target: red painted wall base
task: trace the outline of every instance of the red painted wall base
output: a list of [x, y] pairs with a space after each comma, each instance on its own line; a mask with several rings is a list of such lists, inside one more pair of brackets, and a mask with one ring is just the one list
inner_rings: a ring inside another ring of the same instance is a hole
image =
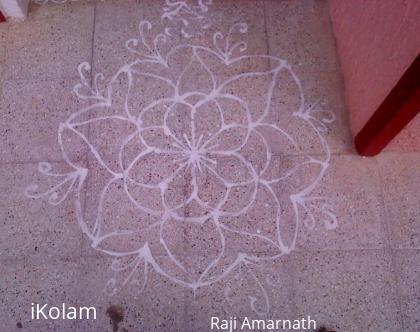
[[0, 22], [5, 22], [6, 20], [4, 16], [0, 10]]
[[381, 152], [386, 145], [419, 113], [420, 109], [420, 54], [414, 61], [374, 114], [362, 129], [355, 137], [355, 146], [360, 155], [367, 156], [373, 156]]

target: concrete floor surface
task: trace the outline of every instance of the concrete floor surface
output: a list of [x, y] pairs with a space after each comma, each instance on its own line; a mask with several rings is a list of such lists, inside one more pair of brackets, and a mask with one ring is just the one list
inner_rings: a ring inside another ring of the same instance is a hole
[[[326, 1], [268, 1], [254, 0], [179, 2], [119, 0], [32, 4], [27, 21], [0, 24], [1, 120], [0, 139], [0, 322], [4, 331], [210, 331], [210, 318], [300, 319], [309, 315], [320, 324], [339, 331], [414, 331], [420, 329], [420, 190], [420, 151], [417, 144], [394, 145], [375, 158], [362, 158], [354, 152], [344, 103], [342, 80]], [[97, 307], [98, 320], [31, 320], [31, 303]], [[111, 310], [122, 310], [121, 320]]]

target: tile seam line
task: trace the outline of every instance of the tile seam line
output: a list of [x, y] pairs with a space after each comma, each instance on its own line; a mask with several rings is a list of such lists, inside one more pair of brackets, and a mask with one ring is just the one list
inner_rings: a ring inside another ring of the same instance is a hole
[[[287, 254], [286, 254], [282, 257], [286, 257], [288, 255], [307, 253], [333, 253], [344, 252], [342, 253], [358, 252], [362, 251], [369, 252], [378, 252], [382, 251], [391, 250], [388, 248], [382, 247], [384, 248], [360, 248], [338, 249], [322, 249], [304, 250], [300, 250], [296, 249]], [[399, 251], [420, 251], [420, 248], [412, 248], [408, 249], [394, 249], [392, 250]], [[91, 253], [93, 254], [89, 254], [82, 256], [85, 257], [96, 257], [96, 253]], [[254, 253], [260, 254], [264, 254], [268, 252], [260, 252], [258, 251]], [[187, 254], [183, 257], [189, 257], [191, 256]], [[207, 252], [201, 252], [204, 253], [209, 253]]]
[[45, 256], [41, 257], [36, 257], [36, 255], [30, 255], [14, 257], [8, 256], [10, 257], [4, 257], [0, 258], [0, 262], [9, 263], [27, 263], [33, 265], [43, 264], [47, 265], [51, 264], [54, 265], [55, 263], [62, 262], [70, 262], [77, 263], [80, 259], [79, 257], [71, 256], [63, 255], [65, 256], [58, 256], [56, 257], [51, 254], [47, 256], [49, 260], [45, 260]]
[[[2, 62], [1, 75], [4, 76], [7, 74], [7, 67], [5, 66], [6, 68], [2, 67], [4, 66], [2, 65], [7, 63], [8, 55], [8, 49], [9, 37], [9, 33], [10, 27], [7, 25], [5, 28], [5, 33], [6, 35], [4, 49], [4, 58]], [[5, 80], [2, 80], [0, 84], [0, 103], [2, 100], [3, 92], [3, 88], [5, 84]], [[6, 24], [8, 23], [6, 22], [2, 22]]]
[[390, 257], [391, 271], [392, 278], [395, 284], [394, 292], [396, 292], [397, 302], [397, 309], [399, 312], [398, 318], [400, 325], [403, 329], [405, 324], [403, 318], [407, 311], [402, 309], [404, 308], [403, 304], [402, 293], [402, 288], [400, 282], [399, 274], [397, 273], [398, 269], [398, 265], [396, 257], [396, 252], [393, 248], [393, 244], [391, 232], [390, 222], [390, 218], [386, 204], [385, 199], [385, 192], [384, 181], [386, 181], [379, 162], [378, 158], [374, 158], [375, 166], [376, 164], [378, 172], [380, 187], [380, 194], [385, 216], [385, 220], [383, 222], [387, 238], [388, 246], [386, 250], [389, 254]]
[[[90, 84], [92, 87], [94, 80], [94, 50], [95, 40], [96, 12], [97, 6], [96, 1], [93, 5], [92, 31], [91, 42], [90, 63], [91, 69], [90, 74], [91, 72], [90, 79]], [[84, 156], [85, 156], [86, 166], [88, 170], [89, 168], [90, 162], [89, 156], [89, 152], [90, 151], [86, 150]], [[85, 216], [86, 209], [86, 205], [88, 189], [88, 187], [86, 184], [85, 191], [86, 194], [84, 200], [83, 213]], [[91, 137], [91, 125], [89, 122], [87, 130], [87, 136], [90, 141]], [[82, 257], [82, 252], [81, 255]]]
[[[296, 154], [290, 153], [277, 153], [273, 152], [273, 154], [277, 156], [281, 155], [285, 157], [292, 157], [313, 156], [324, 156], [325, 154], [320, 152], [316, 152], [312, 153], [311, 152], [297, 153]], [[331, 156], [353, 156], [361, 158], [359, 159], [365, 158], [367, 159], [372, 158], [376, 158], [374, 157], [364, 157], [352, 152], [331, 152]], [[17, 160], [16, 163], [26, 163], [37, 162], [37, 160], [33, 161], [29, 160]], [[402, 154], [419, 154], [420, 156], [420, 150], [419, 152], [415, 152], [399, 153]], [[47, 160], [47, 161], [56, 162], [60, 162], [60, 160], [56, 159]], [[5, 163], [0, 162], [0, 164], [13, 163], [15, 163], [15, 161], [12, 161], [8, 162], [3, 162]], [[109, 159], [111, 158], [105, 158], [105, 161], [113, 161]], [[43, 162], [46, 159], [42, 159]]]
[[[0, 162], [0, 166], [4, 166], [23, 165], [31, 165], [38, 164], [42, 162], [47, 162], [53, 164], [62, 164], [69, 165], [62, 159], [52, 160], [40, 159], [38, 160], [16, 161], [4, 162]], [[87, 161], [83, 158], [78, 158], [73, 160], [74, 162], [78, 162]]]
[[396, 251], [420, 251], [420, 247], [404, 248], [393, 248], [395, 247], [391, 248], [391, 250]]
[[[368, 248], [351, 248], [335, 249], [331, 248], [323, 249], [295, 249], [289, 254], [298, 253], [314, 253], [329, 252], [333, 253], [334, 252], [347, 252], [368, 251], [380, 251], [389, 250], [390, 248], [383, 246], [385, 247], [381, 247], [373, 248], [374, 247]], [[415, 247], [413, 250], [420, 250], [420, 248], [416, 249]]]
[[385, 233], [387, 238], [387, 247], [388, 249], [392, 249], [392, 238], [390, 229], [389, 224], [389, 216], [388, 211], [385, 200], [385, 192], [384, 183], [385, 179], [382, 173], [381, 169], [380, 164], [377, 158], [373, 158], [373, 162], [376, 167], [379, 180], [379, 191], [382, 207], [383, 205], [384, 213], [385, 217], [382, 223], [384, 228]]
[[294, 249], [293, 251], [289, 253], [289, 257], [288, 257], [290, 262], [291, 270], [288, 274], [292, 278], [291, 283], [291, 290], [289, 290], [289, 296], [291, 297], [292, 307], [292, 314], [296, 317], [298, 317], [299, 313], [298, 303], [295, 295], [297, 292], [297, 285], [296, 281], [298, 276], [297, 270], [297, 266], [298, 262], [297, 261], [296, 256], [292, 256], [290, 255], [297, 251]]
[[[183, 308], [182, 313], [182, 318], [181, 323], [184, 330], [184, 331], [189, 332], [193, 330], [190, 327], [188, 316], [188, 313], [190, 310], [191, 303], [187, 300], [188, 296], [189, 288], [185, 287], [182, 291], [182, 299], [183, 303], [182, 304]], [[188, 250], [187, 245], [187, 236], [185, 228], [182, 233], [182, 239], [183, 243], [182, 245], [182, 249], [185, 253]], [[188, 184], [184, 184], [182, 192], [183, 192], [183, 197], [187, 197], [188, 195]], [[179, 42], [183, 43], [182, 42], [183, 39], [181, 31], [179, 31], [177, 37], [178, 35]], [[183, 210], [184, 215], [186, 214], [187, 210], [188, 210], [186, 206], [184, 206], [182, 210]]]
[[[35, 164], [40, 162], [44, 162], [44, 161], [52, 163], [65, 163], [65, 161], [61, 159], [51, 159], [47, 160], [45, 159], [25, 160], [20, 160], [12, 161], [0, 162], [0, 166], [4, 166], [16, 164]], [[332, 152], [330, 156], [339, 157], [357, 157], [361, 159], [368, 158], [377, 158], [375, 157], [363, 157], [355, 153], [339, 153]], [[323, 156], [323, 153], [305, 153], [301, 154], [284, 154], [281, 156], [288, 157], [293, 157], [316, 156]], [[409, 154], [416, 154], [420, 155], [420, 151], [418, 152], [413, 152], [397, 153], [402, 155]], [[75, 161], [83, 161], [86, 159], [80, 158], [79, 159], [75, 159]], [[112, 160], [105, 158], [105, 161], [112, 162]], [[280, 153], [275, 155], [281, 155]], [[387, 152], [390, 153], [392, 152]]]
[[[326, 2], [326, 6], [328, 21], [329, 28], [331, 32], [333, 38], [334, 44], [334, 54], [337, 61], [338, 66], [337, 67], [341, 82], [340, 94], [343, 102], [344, 110], [344, 114], [343, 119], [346, 123], [346, 126], [350, 134], [350, 138], [353, 149], [355, 149], [354, 144], [354, 136], [350, 127], [351, 122], [349, 109], [347, 103], [345, 93], [346, 85], [344, 78], [342, 67], [341, 59], [339, 55], [338, 42], [334, 30], [330, 9], [330, 1]], [[356, 155], [358, 153], [355, 151]]]
[[80, 77], [77, 71], [77, 69], [73, 70], [72, 69], [73, 74], [65, 72], [65, 73], [60, 74], [52, 76], [48, 75], [42, 76], [35, 76], [37, 75], [18, 78], [11, 78], [7, 77], [3, 80], [3, 84], [11, 83], [15, 83], [25, 84], [33, 82], [43, 82], [60, 81], [67, 80], [65, 81], [75, 80], [79, 81]]
[[396, 294], [395, 295], [397, 298], [397, 307], [398, 313], [397, 318], [399, 321], [401, 327], [405, 330], [405, 325], [404, 316], [406, 316], [408, 310], [404, 310], [403, 301], [401, 294], [403, 294], [402, 291], [402, 286], [400, 282], [400, 279], [401, 273], [397, 273], [398, 269], [398, 266], [395, 254], [395, 251], [391, 248], [390, 248], [386, 250], [389, 254], [390, 258], [391, 270], [392, 279], [395, 285], [394, 290]]
[[[94, 52], [95, 32], [96, 18], [96, 10], [97, 6], [96, 1], [93, 5], [92, 29], [91, 43], [90, 62], [91, 67], [90, 76], [90, 85], [92, 86], [94, 79], [94, 66], [93, 62]], [[87, 242], [86, 238], [82, 234], [81, 239], [81, 246], [78, 257], [79, 259], [79, 272], [82, 276], [83, 272], [83, 242]], [[84, 186], [84, 191], [82, 212], [83, 218], [86, 218], [87, 200], [88, 195], [89, 183]], [[89, 152], [87, 149], [84, 153], [84, 160], [86, 163], [86, 168], [89, 169]], [[90, 140], [91, 134], [91, 125], [89, 122], [87, 129], [87, 136]], [[77, 329], [78, 324], [76, 324]]]
[[[266, 40], [266, 54], [269, 55], [270, 55], [270, 50], [269, 37], [267, 25], [267, 14], [266, 1], [260, 0], [260, 4], [262, 2], [264, 17], [264, 32]], [[271, 62], [270, 59], [268, 65], [271, 66]]]
[[[286, 257], [289, 255], [307, 253], [336, 253], [340, 252], [347, 253], [364, 251], [367, 252], [377, 252], [389, 250], [389, 248], [383, 247], [382, 248], [378, 247], [379, 248], [358, 248], [336, 249], [319, 249], [303, 250], [295, 249], [290, 252], [291, 253], [285, 254], [281, 257]], [[399, 250], [406, 251], [410, 251], [408, 250], [416, 251], [420, 251], [420, 248], [414, 248], [412, 249], [401, 249]], [[268, 252], [260, 251], [253, 252], [262, 255], [267, 253]], [[208, 251], [204, 251], [202, 252], [198, 252], [196, 253], [202, 254], [209, 253]], [[186, 254], [185, 257], [191, 257], [190, 255]]]
[[[297, 254], [307, 253], [322, 252], [329, 252], [331, 253], [338, 252], [367, 251], [365, 252], [374, 251], [380, 252], [381, 251], [386, 252], [387, 249], [356, 249], [354, 250], [334, 250], [300, 251], [293, 251], [290, 255]], [[14, 262], [25, 262], [30, 261], [38, 263], [38, 259], [30, 255], [28, 256], [13, 257], [9, 256], [1, 257], [0, 262], [5, 262], [9, 263]], [[67, 261], [76, 262], [80, 259], [73, 256], [69, 256], [63, 255], [65, 256], [60, 256], [52, 259], [52, 262], [59, 261]], [[392, 251], [409, 252], [420, 252], [420, 248], [416, 248], [412, 249], [395, 249]], [[105, 258], [94, 254], [92, 255], [86, 255], [82, 258], [92, 259], [96, 259], [100, 260]], [[39, 257], [39, 262], [46, 261]], [[54, 258], [51, 254], [49, 258]]]

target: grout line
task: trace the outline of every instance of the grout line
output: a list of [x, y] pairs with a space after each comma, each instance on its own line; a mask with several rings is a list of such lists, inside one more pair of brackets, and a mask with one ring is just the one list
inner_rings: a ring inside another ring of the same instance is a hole
[[[90, 61], [91, 70], [90, 73], [90, 85], [92, 86], [94, 79], [94, 46], [95, 36], [96, 14], [96, 10], [97, 6], [96, 1], [93, 5], [93, 15], [91, 44]], [[78, 259], [79, 257], [79, 278], [83, 279], [84, 275], [85, 261], [86, 259], [84, 250], [85, 244], [87, 240], [85, 235], [81, 231], [81, 244]], [[83, 189], [84, 195], [83, 195], [82, 218], [85, 219], [87, 214], [87, 200], [89, 184], [89, 177], [84, 180]], [[87, 148], [84, 154], [84, 158], [86, 163], [86, 168], [89, 169], [89, 148]], [[90, 139], [91, 133], [91, 125], [89, 122], [87, 129], [87, 138]], [[80, 321], [76, 321], [76, 331], [80, 331]], [[80, 289], [75, 292], [79, 295]], [[90, 247], [90, 245], [87, 246]]]
[[[0, 161], [0, 166], [19, 165], [32, 164], [36, 164], [40, 162], [59, 163], [64, 163], [63, 159], [47, 159], [43, 158], [43, 159], [24, 160], [8, 161]], [[361, 156], [355, 153], [349, 152], [331, 152], [331, 156], [338, 157], [358, 157], [361, 159], [374, 159], [378, 156], [372, 157], [367, 157]], [[302, 154], [281, 154], [282, 156], [287, 157], [304, 157], [308, 155], [311, 156], [324, 156], [324, 154], [317, 152], [315, 153], [307, 152]], [[401, 155], [416, 154], [420, 155], [420, 151], [418, 152], [384, 152], [382, 153]], [[78, 158], [74, 161], [86, 161], [82, 158]], [[112, 161], [110, 160], [104, 158], [108, 161]], [[396, 249], [398, 248], [393, 248]]]
[[380, 189], [380, 195], [385, 217], [382, 223], [387, 239], [387, 248], [385, 251], [389, 254], [391, 269], [391, 275], [395, 286], [394, 287], [395, 295], [397, 298], [397, 302], [398, 318], [401, 328], [405, 329], [404, 328], [402, 299], [401, 294], [401, 287], [398, 276], [397, 271], [399, 271], [394, 249], [393, 248], [392, 238], [390, 226], [390, 220], [387, 207], [386, 208], [384, 181], [386, 181], [382, 173], [378, 158], [375, 157], [374, 160], [378, 173]]
[[320, 253], [324, 252], [328, 253], [341, 252], [346, 252], [351, 253], [349, 252], [368, 251], [379, 251], [388, 250], [389, 248], [384, 246], [382, 247], [371, 247], [361, 248], [363, 247], [357, 248], [333, 248], [315, 249], [317, 248], [309, 249], [294, 249], [293, 252], [296, 253]]
[[266, 39], [266, 54], [269, 55], [270, 55], [270, 51], [269, 38], [267, 24], [267, 15], [266, 2], [264, 1], [262, 1], [263, 10], [264, 18], [264, 31]]
[[419, 150], [407, 151], [399, 151], [395, 150], [389, 151], [384, 151], [373, 157], [377, 157], [380, 156], [384, 154], [390, 155], [394, 154], [401, 155], [416, 154], [420, 154], [420, 148]]
[[[318, 254], [327, 253], [344, 253], [367, 252], [381, 252], [391, 249], [384, 247], [378, 247], [376, 248], [346, 248], [342, 249], [338, 248], [316, 249], [294, 249], [288, 254], [284, 254], [283, 257], [287, 257], [287, 256], [291, 257], [295, 254], [320, 253]], [[258, 251], [253, 252], [258, 255], [270, 254], [270, 252]], [[405, 250], [420, 251], [420, 248], [416, 248], [412, 249], [399, 249], [403, 251]], [[197, 252], [202, 255], [209, 253], [204, 251]], [[182, 257], [191, 257], [186, 254]], [[267, 255], [268, 257], [272, 255]]]
[[[7, 71], [8, 65], [7, 67], [8, 59], [8, 53], [9, 37], [9, 33], [10, 27], [11, 26], [7, 25], [7, 20], [6, 22], [2, 22], [6, 24], [6, 25], [4, 29], [5, 36], [4, 45], [4, 58], [2, 62], [1, 63], [1, 69], [0, 74], [3, 78], [8, 75]], [[5, 84], [6, 80], [2, 79], [0, 83], [0, 103], [2, 100], [3, 92], [3, 88]]]
[[[0, 161], [0, 166], [18, 165], [31, 164], [36, 164], [40, 162], [59, 163], [64, 163], [63, 159], [50, 159], [48, 160], [44, 158], [42, 159], [26, 160], [6, 161], [4, 162]], [[377, 157], [367, 157], [361, 156], [356, 153], [348, 152], [342, 151], [344, 152], [331, 152], [331, 156], [338, 157], [357, 157], [360, 159], [374, 159]], [[295, 157], [316, 156], [324, 156], [324, 154], [319, 152], [312, 153], [310, 152], [299, 154], [275, 154], [277, 155], [281, 155], [285, 157]], [[399, 155], [416, 154], [420, 155], [420, 151], [418, 152], [383, 152], [386, 153], [391, 153]], [[78, 161], [86, 161], [82, 157], [75, 160]], [[106, 158], [104, 158], [108, 161], [113, 161]]]
[[404, 329], [404, 322], [403, 317], [406, 315], [403, 315], [403, 300], [401, 294], [402, 294], [402, 290], [399, 277], [401, 274], [400, 272], [398, 275], [397, 271], [401, 271], [398, 268], [397, 260], [395, 255], [395, 251], [391, 248], [385, 251], [389, 253], [390, 258], [391, 270], [391, 275], [395, 286], [393, 287], [395, 292], [395, 296], [397, 297], [397, 307], [398, 313], [397, 318], [399, 321], [401, 328]]
[[338, 45], [334, 30], [333, 24], [330, 12], [330, 2], [324, 4], [327, 11], [327, 18], [328, 22], [329, 30], [331, 34], [334, 45], [334, 55], [336, 63], [334, 70], [338, 70], [339, 80], [339, 89], [338, 89], [342, 105], [344, 108], [344, 112], [341, 112], [341, 121], [343, 121], [347, 130], [347, 133], [350, 137], [351, 144], [353, 149], [355, 153], [357, 153], [354, 144], [354, 136], [352, 132], [351, 125], [351, 120], [350, 111], [347, 105], [345, 96], [346, 84], [343, 73], [341, 59], [339, 55]]
[[[19, 164], [35, 164], [40, 162], [59, 163], [64, 163], [63, 159], [49, 159], [44, 158], [40, 159], [26, 160], [6, 161], [4, 162], [0, 161], [0, 166], [3, 166]], [[274, 154], [277, 155], [281, 155], [285, 157], [304, 157], [309, 155], [310, 156], [324, 156], [324, 154], [319, 152], [314, 153], [308, 152], [300, 154]], [[338, 152], [334, 153], [331, 153], [332, 156], [354, 156], [362, 158], [364, 158], [364, 157], [348, 152]], [[86, 159], [81, 158], [77, 158], [76, 161], [83, 161]], [[108, 158], [103, 158], [107, 161], [113, 161]], [[90, 132], [87, 133], [90, 134]]]
[[94, 61], [93, 63], [94, 55], [95, 40], [96, 24], [96, 15], [97, 5], [98, 4], [94, 3], [93, 12], [92, 34], [91, 41], [91, 52], [90, 56], [91, 74], [91, 85], [93, 82], [93, 75], [92, 75], [94, 71]]
[[[183, 331], [187, 332], [192, 331], [189, 323], [188, 314], [191, 310], [192, 304], [189, 300], [189, 295], [190, 291], [191, 291], [189, 287], [183, 287], [182, 293], [183, 295], [183, 302], [182, 321], [182, 325]], [[184, 252], [189, 254], [185, 256], [188, 256], [190, 255], [188, 248], [188, 240], [186, 228], [184, 226], [182, 233], [182, 244], [181, 246]], [[188, 184], [186, 183], [183, 187], [183, 197], [187, 198], [188, 194]], [[177, 43], [183, 43], [183, 37], [181, 31], [178, 31], [178, 39]], [[187, 215], [188, 210], [187, 206], [184, 205], [182, 208], [184, 215]]]
[[[263, 6], [264, 24], [264, 30], [266, 41], [266, 55], [269, 56], [273, 54], [271, 54], [270, 45], [270, 40], [268, 31], [267, 18], [267, 4], [266, 6], [267, 1], [265, 0], [260, 0], [262, 1], [261, 5]], [[268, 58], [267, 60], [267, 64], [268, 68], [271, 68], [272, 66], [272, 59]]]
[[[93, 13], [93, 22], [91, 44], [91, 59], [90, 57], [91, 71], [90, 83], [92, 87], [94, 77], [94, 68], [93, 64], [94, 50], [95, 28], [96, 22], [96, 10], [97, 6], [94, 2]], [[85, 179], [84, 190], [82, 213], [82, 218], [84, 219], [86, 218], [88, 189], [89, 187], [89, 178]], [[86, 167], [88, 170], [90, 165], [89, 156], [89, 147], [85, 152], [85, 157]], [[85, 236], [82, 235], [82, 243], [80, 251], [80, 258], [83, 258], [83, 241], [86, 241]], [[91, 125], [89, 122], [87, 129], [87, 138], [90, 139], [91, 137]]]
[[409, 248], [390, 248], [394, 251], [401, 251], [399, 252], [405, 251], [409, 252], [412, 251], [420, 251], [420, 247], [413, 247]]
[[71, 70], [71, 74], [69, 70], [69, 72], [65, 72], [57, 75], [51, 76], [42, 76], [40, 77], [36, 75], [17, 78], [13, 78], [7, 77], [3, 80], [3, 84], [10, 83], [16, 83], [25, 84], [33, 82], [42, 82], [61, 81], [80, 80], [80, 78], [77, 72], [78, 71]]
[[387, 242], [387, 247], [392, 250], [392, 238], [390, 229], [389, 224], [389, 218], [388, 211], [386, 206], [385, 197], [385, 193], [383, 184], [385, 179], [384, 179], [379, 162], [377, 158], [373, 158], [373, 161], [376, 167], [378, 173], [379, 185], [379, 193], [384, 213], [384, 219], [381, 224], [383, 225], [384, 230]]
[[298, 277], [297, 274], [297, 265], [298, 263], [297, 258], [295, 254], [294, 255], [295, 251], [294, 249], [289, 255], [288, 260], [290, 263], [290, 271], [288, 274], [291, 278], [291, 286], [290, 295], [292, 303], [292, 312], [294, 316], [293, 319], [297, 319], [297, 318], [299, 314], [298, 304], [296, 300], [296, 296], [297, 290], [296, 282]]
[[18, 263], [18, 265], [22, 265], [26, 264], [31, 265], [37, 265], [41, 264], [50, 265], [56, 265], [56, 263], [69, 262], [78, 263], [80, 259], [78, 256], [70, 255], [57, 256], [50, 254], [46, 255], [34, 254], [24, 254], [26, 255], [12, 256], [0, 256], [0, 263], [11, 264]]
[[[47, 159], [43, 158], [43, 159], [36, 160], [38, 159], [32, 160], [20, 160], [14, 161], [0, 162], [0, 167], [3, 166], [22, 165], [29, 165], [38, 164], [41, 162], [47, 162], [53, 164], [63, 164], [67, 165], [67, 163], [62, 159], [56, 159], [58, 160], [51, 159]], [[86, 161], [84, 157], [82, 158], [75, 158], [74, 161], [77, 162], [81, 162]]]

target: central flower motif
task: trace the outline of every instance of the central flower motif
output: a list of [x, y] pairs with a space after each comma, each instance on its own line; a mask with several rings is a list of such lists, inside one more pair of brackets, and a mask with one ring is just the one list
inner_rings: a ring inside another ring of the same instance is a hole
[[[233, 112], [233, 106], [236, 101], [226, 96], [221, 98], [215, 94], [210, 93], [210, 97], [192, 93], [187, 93], [171, 98], [165, 98], [155, 102], [153, 106], [142, 111], [138, 119], [138, 131], [141, 143], [145, 146], [145, 151], [139, 159], [128, 168], [128, 180], [136, 179], [135, 184], [158, 188], [162, 191], [164, 209], [174, 218], [202, 223], [208, 218], [210, 214], [223, 209], [230, 188], [256, 182], [257, 174], [252, 167], [239, 153], [245, 144], [250, 132], [247, 121], [247, 112], [240, 105], [236, 105], [236, 120], [229, 119], [229, 112]], [[133, 173], [146, 169], [151, 160], [160, 167], [165, 175], [154, 180], [140, 178]], [[230, 110], [225, 110], [223, 105], [226, 101], [230, 101]]]
[[174, 146], [182, 150], [182, 158], [174, 161], [181, 161], [183, 165], [193, 168], [194, 173], [197, 169], [202, 173], [202, 168], [201, 163], [209, 163], [216, 164], [216, 161], [207, 157], [206, 158], [207, 152], [206, 144], [202, 144], [203, 135], [199, 136], [198, 140], [195, 139], [191, 142], [185, 134], [184, 137], [187, 143], [187, 147], [181, 143], [175, 142]]

